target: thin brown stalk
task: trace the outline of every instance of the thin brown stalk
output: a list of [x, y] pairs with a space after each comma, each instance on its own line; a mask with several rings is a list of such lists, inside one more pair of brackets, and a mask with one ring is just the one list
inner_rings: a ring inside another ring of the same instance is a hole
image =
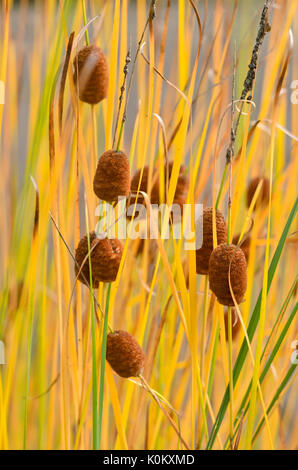
[[65, 58], [62, 70], [61, 79], [60, 81], [59, 98], [58, 106], [59, 132], [61, 138], [62, 132], [63, 110], [64, 94], [67, 75], [70, 60], [73, 43], [75, 33], [73, 31], [70, 35], [67, 46]]

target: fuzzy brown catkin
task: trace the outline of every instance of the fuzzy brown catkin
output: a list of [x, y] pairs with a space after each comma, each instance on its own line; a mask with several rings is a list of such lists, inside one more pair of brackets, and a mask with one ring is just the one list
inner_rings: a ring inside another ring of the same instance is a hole
[[117, 202], [119, 197], [128, 197], [130, 190], [130, 171], [129, 160], [125, 153], [121, 151], [108, 150], [103, 153], [99, 159], [95, 175], [93, 181], [93, 188], [95, 193], [99, 199], [106, 201], [110, 203]]
[[232, 290], [237, 303], [238, 304], [243, 301], [247, 286], [247, 265], [244, 253], [240, 248], [233, 245], [221, 244], [211, 253], [209, 264], [209, 282], [211, 291], [215, 294], [219, 303], [228, 306], [234, 306], [234, 302], [231, 293], [229, 283], [229, 268], [230, 270], [230, 278]]
[[143, 371], [145, 360], [145, 355], [142, 349], [132, 335], [125, 331], [119, 330], [108, 334], [107, 339], [106, 358], [113, 370], [120, 376], [124, 378], [137, 376]]
[[[202, 245], [200, 249], [196, 250], [196, 270], [197, 274], [202, 274], [206, 275], [209, 271], [209, 262], [210, 256], [213, 250], [213, 230], [212, 215], [213, 211], [211, 207], [203, 209], [203, 216], [199, 219], [198, 223], [203, 223], [203, 241]], [[220, 211], [216, 210], [216, 222], [217, 244], [226, 243], [227, 239], [227, 228], [226, 223], [222, 214]]]
[[107, 238], [103, 239], [98, 239], [93, 241], [92, 246], [96, 243], [96, 245], [92, 253], [91, 259], [92, 261], [92, 274], [97, 281], [102, 282], [112, 282], [116, 279], [120, 264], [123, 250], [123, 247], [121, 243], [118, 239], [110, 239]]
[[[113, 282], [116, 278], [121, 260], [123, 249], [121, 242], [117, 239], [99, 239], [93, 230], [89, 235], [91, 268], [92, 278], [92, 287], [97, 288], [100, 282]], [[80, 241], [76, 250], [75, 255], [76, 262], [75, 265], [75, 271], [76, 275], [80, 272], [78, 279], [85, 284], [90, 283], [89, 268], [88, 243], [88, 238], [86, 234]]]
[[[80, 101], [95, 105], [107, 97], [108, 92], [109, 74], [107, 61], [104, 52], [98, 47], [94, 45], [90, 45], [82, 48], [77, 54], [73, 62], [74, 68], [74, 81], [77, 89], [78, 88]], [[77, 75], [79, 78], [77, 81]]]
[[[86, 285], [90, 284], [89, 256], [87, 256], [89, 252], [88, 249], [88, 236], [86, 235], [81, 238], [81, 239], [76, 249], [75, 254], [75, 261], [76, 259], [75, 268], [75, 274], [82, 283]], [[91, 248], [93, 241], [97, 238], [94, 231], [89, 234], [90, 251], [91, 265], [92, 268], [92, 257]], [[92, 287], [97, 288], [99, 284], [97, 280], [94, 277], [93, 272], [91, 269], [92, 275]]]

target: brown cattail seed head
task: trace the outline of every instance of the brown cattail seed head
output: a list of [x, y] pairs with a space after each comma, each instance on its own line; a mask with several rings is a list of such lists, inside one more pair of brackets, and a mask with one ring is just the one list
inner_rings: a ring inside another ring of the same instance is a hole
[[108, 334], [107, 339], [107, 343], [106, 358], [113, 370], [120, 376], [125, 378], [138, 376], [143, 371], [145, 360], [145, 355], [138, 343], [132, 335], [125, 331], [119, 330]]
[[252, 201], [254, 195], [261, 180], [263, 181], [259, 194], [256, 201], [255, 208], [262, 206], [266, 206], [269, 202], [270, 184], [269, 179], [267, 178], [256, 177], [251, 180], [248, 187], [247, 192], [247, 207], [249, 208], [250, 205]]
[[[183, 206], [186, 202], [189, 185], [189, 179], [186, 172], [187, 172], [185, 165], [180, 165], [179, 173], [175, 192], [173, 201], [173, 205], [178, 205], [180, 208], [180, 212], [177, 213], [183, 215]], [[172, 174], [173, 166], [173, 162], [169, 162], [169, 183]], [[175, 217], [173, 219], [174, 222], [181, 219], [175, 215], [175, 208], [173, 208], [171, 217]], [[166, 173], [167, 169], [165, 165], [165, 185], [166, 183], [166, 177], [167, 179]]]
[[[143, 169], [142, 178], [141, 177], [141, 169], [137, 170], [133, 177], [131, 181], [131, 192], [136, 193], [138, 189], [144, 192], [149, 193], [149, 189], [148, 185], [149, 181], [149, 167], [145, 166]], [[153, 167], [151, 180], [152, 186], [150, 191], [151, 195], [150, 200], [152, 204], [158, 204], [159, 198], [159, 177], [157, 169]], [[138, 195], [138, 202], [141, 203], [142, 199], [142, 195]], [[139, 181], [141, 186], [139, 187]], [[140, 180], [141, 178], [141, 183]]]
[[239, 247], [232, 245], [221, 244], [211, 253], [209, 264], [209, 278], [210, 288], [215, 295], [220, 303], [227, 306], [235, 306], [231, 294], [229, 284], [229, 269], [230, 271], [230, 280], [233, 293], [237, 303], [238, 304], [242, 302], [247, 288], [247, 265], [244, 253]]
[[[231, 310], [232, 322], [232, 339], [234, 340], [240, 330], [241, 325], [237, 312], [235, 308], [232, 308]], [[224, 315], [225, 333], [226, 339], [228, 342], [228, 310], [225, 310]]]
[[[144, 210], [138, 211], [137, 205], [135, 209], [134, 217], [146, 217], [146, 206], [145, 201], [143, 196], [139, 191], [138, 197], [136, 196], [137, 190], [142, 191], [149, 194], [149, 189], [148, 185], [149, 179], [149, 166], [144, 166], [142, 175], [141, 179], [141, 169], [137, 170], [133, 176], [131, 180], [130, 190], [132, 194], [130, 196], [127, 201], [127, 210], [130, 206], [129, 212], [127, 211], [127, 219], [131, 220], [134, 208], [133, 206], [136, 204], [144, 206]], [[151, 195], [150, 199], [152, 204], [158, 204], [159, 178], [158, 172], [154, 167], [153, 170], [151, 184]]]
[[96, 245], [91, 255], [92, 267], [92, 274], [97, 281], [102, 282], [112, 282], [116, 279], [119, 267], [121, 260], [123, 249], [121, 242], [117, 239], [107, 239], [109, 238], [101, 239], [97, 239], [92, 242], [92, 247], [95, 243]]
[[[187, 170], [185, 166], [181, 165], [179, 170], [178, 181], [177, 179], [177, 184], [174, 196], [173, 204], [178, 204], [182, 207], [185, 202], [186, 202], [188, 189], [189, 187], [189, 179], [187, 175]], [[169, 162], [169, 182], [171, 177], [173, 168], [173, 162]], [[165, 182], [166, 180], [166, 173], [165, 175]], [[166, 165], [165, 167], [165, 173], [166, 171]]]
[[[150, 194], [150, 203], [159, 205], [161, 201], [159, 189], [159, 173], [157, 169], [153, 168], [150, 192], [148, 188], [149, 175], [149, 166], [144, 167], [139, 190]], [[183, 205], [186, 201], [189, 184], [189, 179], [186, 173], [186, 167], [182, 164], [180, 167], [173, 203], [180, 206], [180, 212], [183, 208]], [[141, 170], [138, 170], [134, 175], [131, 182], [131, 192], [135, 193], [137, 192], [141, 175]], [[165, 166], [165, 184], [170, 181], [173, 167], [173, 162], [169, 162], [168, 169], [168, 178], [167, 175], [167, 166]], [[142, 195], [138, 195], [138, 203], [145, 204]], [[131, 196], [130, 201], [130, 205], [135, 203], [136, 196]], [[166, 200], [166, 193], [164, 196], [164, 203]]]
[[[80, 241], [76, 249], [75, 256], [76, 263], [75, 264], [75, 273], [77, 277], [79, 270], [80, 272], [78, 278], [82, 283], [86, 285], [90, 284], [89, 258], [88, 253], [88, 238], [86, 234]], [[92, 273], [92, 287], [97, 288], [99, 284], [97, 280], [95, 279], [93, 274], [92, 257], [93, 251], [90, 255], [91, 259]], [[90, 253], [91, 251], [91, 247], [94, 240], [96, 240], [96, 235], [94, 231], [89, 234], [90, 244]]]
[[129, 195], [130, 187], [130, 170], [128, 157], [121, 151], [108, 150], [102, 154], [99, 160], [93, 182], [93, 189], [98, 198], [111, 203], [118, 201], [118, 197], [126, 197]]
[[[82, 48], [77, 54], [74, 60], [74, 81], [79, 91], [79, 97], [81, 101], [91, 104], [97, 104], [105, 98], [107, 98], [109, 77], [108, 66], [104, 52], [98, 47], [94, 45], [90, 45]], [[77, 84], [77, 71], [78, 73], [79, 79]]]
[[[243, 251], [247, 262], [248, 262], [249, 258], [249, 254], [251, 241], [251, 237], [248, 235], [244, 235], [239, 246], [242, 250]], [[239, 240], [240, 234], [238, 234], [233, 237], [232, 244], [237, 245]]]
[[[186, 173], [186, 168], [183, 164], [180, 167], [173, 203], [179, 204], [183, 204], [186, 200], [189, 183], [189, 179]], [[150, 199], [152, 204], [160, 204], [159, 185], [159, 174], [156, 168], [153, 169], [151, 195]], [[140, 191], [149, 192], [148, 184], [149, 174], [149, 166], [144, 166], [140, 187]], [[138, 170], [134, 175], [131, 182], [131, 191], [136, 193], [140, 180], [141, 170]], [[168, 171], [168, 180], [169, 182], [171, 177], [173, 166], [173, 162], [169, 162]], [[167, 168], [165, 165], [165, 184], [167, 180]]]
[[[212, 213], [212, 208], [205, 208], [203, 211], [203, 217], [197, 222], [202, 223], [203, 221], [203, 243], [200, 249], [196, 250], [196, 272], [199, 274], [208, 274], [209, 270], [209, 262], [210, 256], [213, 250], [213, 236]], [[216, 210], [216, 221], [217, 243], [218, 244], [226, 243], [227, 239], [227, 230], [226, 223], [222, 214], [220, 211]]]

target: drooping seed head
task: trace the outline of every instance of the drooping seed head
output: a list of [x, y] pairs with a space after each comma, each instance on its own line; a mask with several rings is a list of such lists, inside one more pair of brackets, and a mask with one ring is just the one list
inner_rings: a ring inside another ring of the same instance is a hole
[[[91, 104], [96, 104], [106, 98], [108, 93], [108, 89], [109, 75], [107, 61], [104, 52], [98, 47], [94, 45], [90, 45], [82, 48], [77, 54], [73, 62], [74, 68], [74, 82], [79, 91], [79, 97], [81, 101]], [[79, 79], [77, 82], [77, 75]]]
[[249, 208], [250, 205], [253, 199], [255, 193], [260, 182], [262, 181], [262, 186], [256, 201], [255, 208], [255, 209], [261, 206], [265, 206], [269, 204], [270, 183], [268, 178], [256, 177], [250, 181], [247, 191], [247, 207]]
[[[209, 268], [209, 261], [211, 254], [213, 250], [213, 230], [212, 215], [213, 211], [211, 207], [203, 209], [203, 215], [199, 218], [198, 223], [203, 225], [203, 242], [201, 247], [196, 252], [196, 270], [197, 274], [208, 274]], [[217, 244], [226, 243], [227, 239], [227, 228], [226, 223], [222, 214], [220, 211], [216, 210], [216, 222]]]
[[99, 199], [112, 203], [118, 201], [118, 197], [128, 197], [130, 190], [130, 169], [128, 157], [121, 151], [108, 150], [103, 153], [99, 159], [93, 182], [93, 188], [95, 193]]
[[121, 377], [125, 378], [138, 376], [143, 371], [145, 360], [145, 355], [142, 349], [132, 335], [125, 331], [119, 330], [108, 334], [107, 339], [107, 343], [106, 358], [113, 370]]
[[238, 304], [243, 301], [247, 286], [247, 265], [244, 253], [239, 247], [232, 245], [221, 244], [211, 253], [209, 264], [209, 280], [210, 288], [217, 298], [218, 302], [227, 306], [234, 306], [234, 302], [231, 293], [229, 282], [229, 271], [230, 273], [230, 280], [233, 293], [237, 303]]

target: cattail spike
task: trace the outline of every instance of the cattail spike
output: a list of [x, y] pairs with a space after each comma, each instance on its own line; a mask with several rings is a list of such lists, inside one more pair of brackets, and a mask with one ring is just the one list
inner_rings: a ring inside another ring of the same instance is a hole
[[125, 331], [119, 330], [108, 334], [107, 339], [107, 343], [106, 358], [113, 370], [121, 377], [125, 378], [138, 376], [143, 371], [145, 360], [145, 355], [142, 349], [132, 335]]
[[[107, 97], [108, 92], [109, 74], [107, 62], [104, 52], [98, 47], [94, 45], [90, 45], [82, 48], [77, 54], [73, 62], [74, 68], [74, 81], [79, 91], [79, 97], [81, 101], [95, 105]], [[77, 84], [77, 74], [79, 79]]]

